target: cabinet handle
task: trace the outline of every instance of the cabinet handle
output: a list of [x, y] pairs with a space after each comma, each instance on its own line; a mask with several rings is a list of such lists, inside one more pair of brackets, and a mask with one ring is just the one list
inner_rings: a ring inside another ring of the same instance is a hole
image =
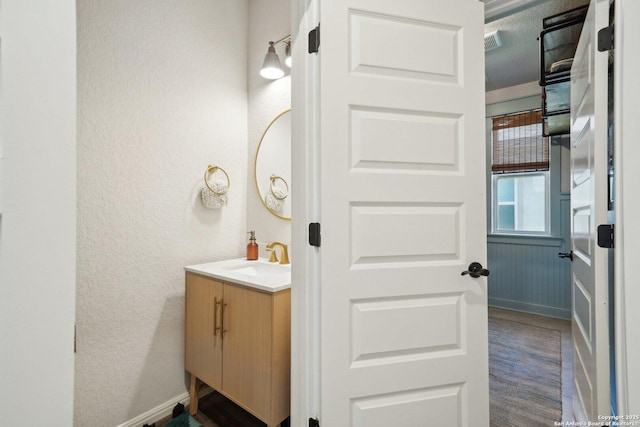
[[224, 336], [227, 331], [226, 327], [225, 329], [224, 313], [227, 306], [228, 305], [222, 301], [224, 300], [221, 300], [221, 336], [224, 340]]
[[218, 301], [217, 297], [214, 297], [214, 336], [217, 336], [217, 332], [221, 329], [221, 327], [217, 325], [218, 314], [218, 307], [219, 303], [220, 305], [222, 304], [222, 300]]

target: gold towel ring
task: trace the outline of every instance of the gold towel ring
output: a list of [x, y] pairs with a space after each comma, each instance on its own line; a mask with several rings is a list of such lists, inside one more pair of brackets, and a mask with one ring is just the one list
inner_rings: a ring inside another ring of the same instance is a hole
[[[229, 176], [226, 171], [222, 168], [216, 165], [210, 164], [205, 172], [204, 177], [205, 184], [208, 189], [213, 193], [217, 195], [222, 195], [227, 193], [229, 189], [230, 185], [230, 180]], [[216, 191], [210, 186], [208, 181], [209, 175], [213, 175], [218, 170], [222, 172], [225, 176], [227, 181], [227, 188], [223, 191]]]
[[[289, 194], [289, 187], [287, 182], [282, 177], [278, 176], [272, 174], [270, 177], [270, 191], [275, 198], [279, 200], [283, 200], [287, 198]], [[283, 196], [278, 196], [274, 190], [274, 185], [276, 180], [279, 180], [283, 182], [286, 187], [286, 194]]]

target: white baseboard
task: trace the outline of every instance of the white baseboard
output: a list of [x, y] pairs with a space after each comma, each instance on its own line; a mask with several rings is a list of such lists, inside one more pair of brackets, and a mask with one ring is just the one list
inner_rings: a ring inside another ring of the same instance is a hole
[[[189, 392], [185, 392], [152, 409], [128, 421], [119, 425], [118, 427], [140, 427], [146, 424], [152, 424], [168, 416], [172, 415], [173, 409], [178, 402], [188, 407], [190, 402]], [[214, 391], [214, 390], [208, 387], [198, 393], [200, 398]]]
[[150, 410], [118, 426], [119, 427], [140, 427], [146, 424], [152, 424], [157, 421], [172, 414], [173, 410], [177, 403], [183, 403], [186, 407], [190, 400], [188, 392], [185, 392]]

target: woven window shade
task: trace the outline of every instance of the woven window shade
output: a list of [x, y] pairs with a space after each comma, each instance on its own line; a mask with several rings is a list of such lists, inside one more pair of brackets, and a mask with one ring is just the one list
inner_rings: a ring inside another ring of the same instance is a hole
[[540, 110], [526, 112], [499, 116], [492, 119], [493, 124], [492, 129], [493, 146], [492, 153], [492, 172], [497, 173], [505, 173], [539, 171], [549, 170], [549, 137], [543, 137], [542, 115]]

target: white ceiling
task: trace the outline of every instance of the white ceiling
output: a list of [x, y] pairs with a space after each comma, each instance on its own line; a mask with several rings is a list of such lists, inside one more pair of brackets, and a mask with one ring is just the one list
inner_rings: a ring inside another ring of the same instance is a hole
[[589, 0], [484, 0], [486, 21], [485, 28], [485, 34], [500, 29], [500, 36], [503, 43], [503, 47], [485, 53], [486, 91], [489, 91], [540, 80], [538, 36], [542, 30], [542, 22], [543, 18], [586, 4]]

